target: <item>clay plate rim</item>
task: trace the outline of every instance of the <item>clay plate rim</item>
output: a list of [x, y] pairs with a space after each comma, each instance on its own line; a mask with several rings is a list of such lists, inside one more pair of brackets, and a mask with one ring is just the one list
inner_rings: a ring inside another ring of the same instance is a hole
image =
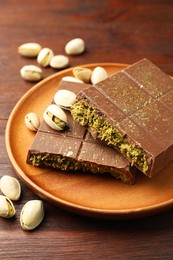
[[[79, 214], [95, 218], [112, 219], [127, 219], [147, 216], [171, 208], [173, 204], [173, 193], [170, 192], [173, 190], [173, 178], [170, 173], [173, 169], [173, 164], [169, 165], [163, 172], [151, 180], [143, 176], [138, 177], [137, 182], [134, 186], [129, 186], [107, 177], [92, 176], [84, 175], [67, 175], [63, 173], [55, 172], [48, 170], [39, 169], [26, 164], [26, 154], [35, 135], [26, 129], [24, 122], [24, 116], [27, 112], [31, 112], [31, 108], [38, 113], [42, 121], [42, 113], [44, 109], [50, 102], [57, 88], [58, 83], [63, 76], [72, 75], [73, 67], [56, 73], [44, 79], [29, 90], [17, 103], [11, 113], [7, 123], [5, 137], [7, 153], [17, 175], [29, 188], [42, 198], [47, 200], [66, 210]], [[124, 68], [128, 64], [110, 63], [97, 63], [81, 65], [92, 69], [97, 66], [102, 66], [107, 70], [109, 75]], [[55, 184], [49, 183], [51, 176], [64, 182], [58, 186], [59, 191], [57, 193]], [[73, 194], [74, 190], [78, 189], [82, 193], [73, 198]], [[90, 196], [92, 191], [94, 197], [92, 202]], [[134, 201], [135, 197], [141, 200], [137, 203]], [[128, 195], [132, 196], [129, 203], [128, 200]], [[105, 192], [105, 199], [100, 193]], [[90, 187], [85, 183], [89, 181]], [[67, 179], [68, 185], [64, 184]], [[64, 192], [68, 187], [68, 192]], [[42, 99], [42, 103], [38, 102]], [[151, 197], [147, 197], [148, 193]], [[115, 201], [111, 200], [115, 197]], [[99, 202], [102, 198], [103, 202]]]

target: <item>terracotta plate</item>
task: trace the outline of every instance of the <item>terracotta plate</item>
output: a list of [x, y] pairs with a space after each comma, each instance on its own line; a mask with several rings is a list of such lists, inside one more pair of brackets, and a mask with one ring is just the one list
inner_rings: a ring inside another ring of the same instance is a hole
[[[135, 185], [130, 186], [122, 183], [109, 176], [101, 176], [92, 174], [78, 173], [64, 173], [60, 171], [53, 171], [49, 169], [42, 169], [26, 164], [26, 160], [27, 152], [33, 140], [35, 134], [27, 129], [24, 123], [24, 116], [28, 113], [34, 111], [42, 118], [42, 114], [46, 106], [49, 105], [57, 89], [58, 83], [63, 76], [72, 75], [72, 69], [68, 69], [57, 73], [43, 80], [28, 91], [19, 101], [14, 108], [9, 118], [6, 129], [6, 142], [7, 152], [11, 162], [18, 176], [37, 194], [41, 197], [46, 199], [69, 211], [84, 215], [98, 218], [113, 219], [125, 219], [144, 216], [160, 212], [173, 206], [173, 162], [156, 176], [150, 179], [142, 175], [137, 176]], [[104, 63], [102, 64], [96, 64], [82, 65], [91, 69], [99, 65], [104, 67], [110, 75], [126, 66], [125, 64]]]

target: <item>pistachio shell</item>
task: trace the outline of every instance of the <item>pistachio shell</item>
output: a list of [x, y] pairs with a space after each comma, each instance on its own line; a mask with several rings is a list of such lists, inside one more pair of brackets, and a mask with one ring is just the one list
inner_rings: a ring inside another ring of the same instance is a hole
[[43, 48], [39, 53], [37, 58], [37, 62], [43, 66], [44, 67], [46, 67], [50, 65], [50, 61], [51, 59], [54, 55], [53, 51], [49, 48]]
[[95, 67], [92, 73], [91, 78], [91, 82], [94, 84], [98, 83], [102, 81], [108, 77], [107, 71], [102, 67], [98, 66], [99, 67]]
[[14, 216], [16, 212], [13, 204], [11, 200], [7, 197], [3, 195], [0, 195], [0, 216], [6, 218], [10, 218]]
[[53, 68], [57, 69], [61, 69], [66, 68], [69, 64], [69, 58], [63, 55], [56, 55], [52, 57], [50, 61], [50, 66]]
[[74, 38], [76, 39], [73, 39], [66, 44], [65, 48], [65, 52], [70, 55], [77, 55], [83, 53], [85, 49], [85, 43], [83, 39], [79, 38]]
[[87, 68], [81, 67], [75, 67], [72, 72], [73, 72], [73, 74], [75, 77], [76, 78], [81, 80], [86, 83], [89, 83], [91, 79], [92, 72], [93, 71]]
[[6, 175], [5, 175], [1, 178], [0, 183], [0, 188], [3, 194], [9, 198], [9, 199], [14, 200], [18, 200], [20, 198], [21, 192], [21, 186], [19, 182], [16, 178]]
[[30, 200], [24, 205], [21, 211], [20, 217], [20, 221], [21, 227], [25, 230], [31, 230], [37, 227], [42, 221], [44, 217], [45, 212], [44, 211], [44, 206], [42, 201], [40, 200]]
[[42, 70], [38, 67], [34, 65], [26, 65], [22, 67], [20, 71], [21, 77], [26, 80], [31, 81], [39, 81], [42, 77]]
[[66, 81], [80, 83], [85, 83], [83, 81], [76, 78], [72, 76], [66, 76], [61, 79], [64, 81]]
[[66, 126], [67, 122], [67, 117], [63, 110], [58, 106], [54, 104], [50, 104], [44, 112], [43, 117], [46, 123], [53, 129], [60, 131]]
[[32, 131], [37, 131], [39, 127], [40, 123], [39, 118], [36, 113], [32, 112], [28, 113], [25, 117], [25, 123], [28, 129], [30, 129]]
[[40, 51], [41, 49], [41, 45], [37, 43], [27, 43], [20, 45], [18, 48], [18, 53], [22, 55], [22, 56], [31, 57], [36, 57]]
[[61, 107], [61, 108], [68, 109], [68, 111], [76, 98], [76, 94], [71, 91], [63, 89], [57, 91], [54, 97], [54, 101], [56, 104], [57, 105]]

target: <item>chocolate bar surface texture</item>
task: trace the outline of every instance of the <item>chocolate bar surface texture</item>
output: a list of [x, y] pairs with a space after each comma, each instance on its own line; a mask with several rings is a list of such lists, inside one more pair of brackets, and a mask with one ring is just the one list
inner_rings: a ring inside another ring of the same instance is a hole
[[173, 107], [172, 103], [173, 91], [173, 80], [156, 66], [147, 59], [143, 59], [136, 63], [109, 77], [105, 80], [95, 85], [89, 87], [79, 92], [76, 100], [71, 109], [71, 113], [74, 119], [80, 124], [89, 128], [93, 136], [101, 140], [114, 147], [128, 158], [128, 160], [147, 176], [151, 177], [165, 167], [169, 162], [173, 160]]
[[[87, 129], [83, 127], [74, 121], [71, 115], [70, 111], [66, 111], [67, 116], [68, 120], [68, 128], [62, 131], [57, 131], [52, 129], [43, 121], [40, 126], [37, 132], [33, 142], [28, 152], [27, 163], [33, 164], [34, 166], [45, 167], [49, 167], [66, 171], [74, 171], [78, 170], [83, 171], [87, 171], [97, 173], [108, 173], [121, 180], [126, 183], [131, 184], [134, 182], [135, 175], [135, 171], [134, 167], [131, 167], [128, 160], [118, 152], [106, 145], [99, 141], [93, 139]], [[63, 81], [61, 81], [59, 85], [58, 89], [63, 89], [70, 90], [77, 94], [82, 88], [88, 87], [88, 84], [75, 83]]]

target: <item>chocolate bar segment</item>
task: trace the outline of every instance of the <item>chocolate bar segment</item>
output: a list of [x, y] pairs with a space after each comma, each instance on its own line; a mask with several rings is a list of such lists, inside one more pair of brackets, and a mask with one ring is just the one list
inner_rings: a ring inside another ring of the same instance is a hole
[[154, 99], [145, 90], [140, 87], [140, 85], [135, 82], [125, 74], [122, 72], [120, 72], [113, 75], [108, 79], [110, 80], [106, 80], [106, 84], [105, 85], [105, 81], [100, 82], [99, 84], [95, 85], [93, 92], [97, 93], [99, 93], [94, 95], [96, 95], [103, 96], [101, 97], [105, 100], [109, 100], [110, 103], [114, 105], [114, 111], [116, 106], [118, 109], [126, 115], [132, 114], [135, 111], [139, 109], [146, 104], [151, 102]]
[[171, 90], [173, 89], [173, 81], [169, 76], [147, 59], [145, 58], [130, 66], [124, 69], [123, 72], [130, 77], [137, 83], [139, 84], [141, 88], [145, 89], [152, 97], [157, 98], [165, 94]]
[[112, 175], [116, 178], [121, 180], [126, 183], [131, 184], [134, 182], [134, 174], [130, 171], [128, 162], [111, 148], [104, 145], [105, 144], [94, 142], [90, 142], [88, 141], [70, 137], [66, 138], [60, 135], [54, 135], [49, 133], [38, 131], [28, 153], [27, 162], [40, 167], [50, 167], [55, 169], [59, 169], [65, 171], [81, 171], [85, 172], [87, 171], [95, 173], [108, 173]]
[[80, 124], [89, 128], [93, 135], [114, 147], [128, 158], [130, 162], [148, 176], [151, 177], [159, 171], [173, 159], [171, 155], [173, 148], [173, 115], [170, 108], [165, 104], [168, 99], [169, 91], [172, 95], [173, 85], [173, 80], [148, 60], [145, 59], [133, 65], [97, 84], [81, 91], [77, 96], [77, 98], [71, 109], [71, 113], [74, 119]]
[[[99, 141], [93, 139], [87, 129], [75, 122], [72, 118], [70, 111], [66, 111], [68, 122], [68, 127], [63, 131], [57, 131], [52, 129], [43, 121], [40, 126], [40, 127], [28, 152], [27, 162], [35, 166], [42, 167], [50, 167], [54, 169], [59, 169], [65, 171], [82, 171], [86, 172], [87, 171], [95, 173], [108, 173], [112, 175], [116, 178], [121, 180], [126, 183], [131, 184], [134, 182], [136, 169], [133, 167], [131, 167], [127, 159], [114, 149]], [[78, 93], [81, 89], [86, 87], [86, 84], [75, 83], [69, 82], [61, 81], [59, 85], [59, 89], [65, 89], [73, 91], [74, 93]]]

